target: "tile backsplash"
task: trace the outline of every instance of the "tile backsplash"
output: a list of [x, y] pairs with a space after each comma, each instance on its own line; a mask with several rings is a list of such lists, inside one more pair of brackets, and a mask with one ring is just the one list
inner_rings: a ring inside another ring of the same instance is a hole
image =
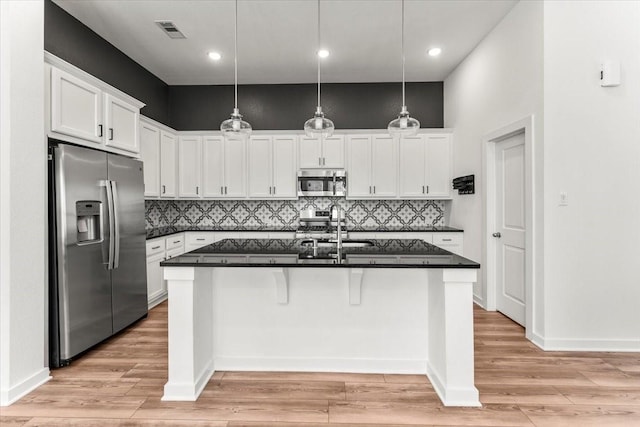
[[433, 200], [347, 200], [343, 198], [319, 197], [302, 197], [297, 200], [145, 200], [145, 217], [147, 229], [168, 226], [189, 226], [254, 227], [260, 226], [297, 227], [300, 211], [312, 207], [317, 210], [326, 209], [333, 203], [339, 203], [345, 211], [347, 224], [352, 230], [391, 227], [415, 227], [432, 225], [437, 226], [446, 226], [445, 201]]

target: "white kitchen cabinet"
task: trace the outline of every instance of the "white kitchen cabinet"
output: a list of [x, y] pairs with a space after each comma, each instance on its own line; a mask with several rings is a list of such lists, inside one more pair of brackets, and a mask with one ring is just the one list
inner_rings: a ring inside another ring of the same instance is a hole
[[215, 242], [216, 236], [216, 232], [185, 232], [185, 252], [189, 252], [200, 248], [206, 246]]
[[161, 131], [160, 140], [160, 197], [176, 197], [177, 167], [177, 145], [175, 135], [165, 131]]
[[106, 145], [125, 150], [137, 154], [140, 150], [138, 133], [139, 115], [140, 108], [130, 104], [109, 94], [105, 94], [105, 139]]
[[245, 182], [246, 168], [246, 141], [226, 140], [220, 136], [206, 136], [202, 138], [203, 150], [203, 193], [204, 197], [213, 198], [225, 198], [236, 199], [246, 197], [246, 186]]
[[301, 136], [299, 144], [299, 164], [300, 168], [334, 168], [341, 169], [345, 167], [344, 154], [344, 136], [340, 135], [332, 135], [331, 137], [323, 138], [311, 138], [307, 136]]
[[102, 144], [104, 138], [103, 109], [103, 99], [102, 90], [71, 74], [56, 68], [51, 67], [51, 131], [84, 139]]
[[144, 167], [144, 197], [160, 197], [160, 129], [150, 124], [144, 122], [140, 122], [140, 154]]
[[453, 232], [449, 233], [445, 232], [440, 232], [436, 233], [433, 233], [433, 244], [458, 255], [463, 256], [463, 233], [457, 232]]
[[356, 231], [354, 232], [349, 232], [349, 238], [362, 240], [371, 239], [418, 239], [427, 242], [456, 254], [463, 256], [463, 244], [464, 232], [416, 232], [410, 231], [402, 232], [364, 232]]
[[48, 91], [49, 136], [82, 145], [101, 148], [107, 151], [124, 151], [136, 154], [140, 152], [139, 129], [139, 112], [144, 104], [75, 67], [50, 54], [45, 54], [45, 58], [51, 66], [47, 65], [48, 77], [47, 83]]
[[348, 137], [348, 165], [347, 169], [348, 177], [348, 197], [352, 199], [380, 198], [395, 198], [397, 194], [397, 140], [388, 135], [353, 135]]
[[163, 277], [163, 268], [159, 265], [165, 258], [165, 238], [157, 238], [146, 242], [147, 283], [148, 304], [150, 308], [162, 301], [167, 296], [167, 291], [166, 282]]
[[252, 136], [249, 141], [248, 197], [263, 199], [274, 198], [280, 199], [289, 198], [296, 198], [297, 167], [296, 162], [296, 136]]
[[200, 190], [202, 186], [201, 181], [202, 150], [201, 137], [197, 136], [180, 136], [178, 143], [178, 196], [184, 198], [200, 198], [202, 195]]
[[400, 186], [399, 197], [404, 198], [443, 199], [451, 198], [451, 139], [449, 134], [439, 134], [427, 135], [426, 134], [408, 137], [403, 137], [400, 141]]

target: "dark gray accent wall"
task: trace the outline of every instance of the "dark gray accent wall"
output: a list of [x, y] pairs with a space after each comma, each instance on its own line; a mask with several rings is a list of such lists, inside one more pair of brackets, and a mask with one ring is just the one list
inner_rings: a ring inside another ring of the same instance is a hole
[[139, 100], [146, 104], [141, 113], [162, 123], [169, 125], [168, 114], [169, 110], [168, 85], [101, 37], [50, 0], [45, 0], [44, 20], [44, 49]]
[[[337, 129], [384, 129], [392, 119], [398, 115], [402, 104], [400, 83], [322, 83], [322, 104], [325, 115], [333, 121]], [[271, 130], [302, 129], [305, 121], [313, 116], [317, 103], [317, 84], [283, 84], [279, 85], [241, 85], [238, 90], [240, 111], [255, 130]], [[169, 86], [170, 126], [178, 130], [218, 130], [221, 122], [229, 117], [233, 108], [233, 86]], [[443, 82], [413, 82], [406, 85], [406, 102], [410, 114], [419, 120], [422, 128], [443, 128]]]

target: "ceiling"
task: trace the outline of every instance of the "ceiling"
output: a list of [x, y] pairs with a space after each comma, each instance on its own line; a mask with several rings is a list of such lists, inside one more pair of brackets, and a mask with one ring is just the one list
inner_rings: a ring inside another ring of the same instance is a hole
[[[169, 85], [233, 84], [233, 48], [234, 0], [166, 0], [160, 1], [138, 0], [119, 1], [107, 0], [53, 0], [58, 5]], [[240, 84], [310, 83], [316, 81], [317, 19], [317, 2], [313, 0], [238, 0], [238, 76]], [[330, 51], [330, 56], [322, 61], [322, 82], [392, 82], [401, 80], [401, 2], [397, 0], [321, 0], [321, 28], [322, 46]], [[442, 81], [516, 4], [517, 0], [407, 0], [405, 4], [405, 49], [407, 81]], [[170, 39], [154, 22], [159, 20], [170, 20], [186, 35], [187, 39]], [[426, 50], [435, 46], [443, 48], [440, 57], [429, 57]], [[215, 63], [206, 56], [209, 51], [221, 52], [223, 58]]]

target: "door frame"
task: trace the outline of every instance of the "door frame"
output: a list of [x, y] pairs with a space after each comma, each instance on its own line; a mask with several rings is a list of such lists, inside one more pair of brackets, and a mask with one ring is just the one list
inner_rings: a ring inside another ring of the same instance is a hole
[[533, 131], [534, 117], [531, 115], [489, 133], [483, 137], [483, 162], [484, 178], [482, 183], [484, 196], [485, 216], [483, 224], [483, 234], [485, 241], [483, 279], [485, 286], [485, 309], [495, 312], [497, 299], [496, 270], [496, 240], [492, 236], [496, 226], [495, 222], [496, 214], [496, 163], [495, 158], [496, 144], [516, 134], [524, 133], [525, 165], [525, 201], [526, 205], [525, 214], [525, 315], [525, 333], [528, 340], [532, 339], [534, 306], [536, 306], [533, 289], [535, 271], [534, 258], [535, 241], [534, 222], [535, 203], [534, 196], [534, 161], [533, 152], [534, 136]]

